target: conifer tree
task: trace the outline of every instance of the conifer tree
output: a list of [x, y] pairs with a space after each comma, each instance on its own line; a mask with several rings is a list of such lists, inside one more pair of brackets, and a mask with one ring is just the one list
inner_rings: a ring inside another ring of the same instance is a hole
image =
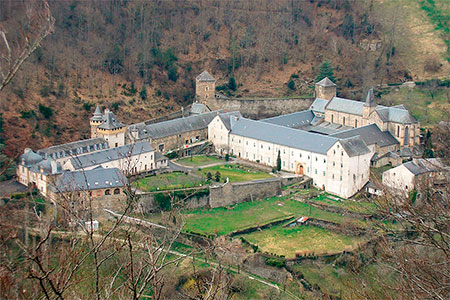
[[316, 82], [320, 81], [321, 80], [326, 77], [327, 77], [332, 81], [334, 82], [335, 80], [333, 68], [331, 65], [330, 61], [326, 60], [324, 60], [319, 67], [319, 70], [316, 78]]
[[277, 164], [277, 171], [280, 171], [281, 169], [281, 157], [280, 150], [278, 151]]

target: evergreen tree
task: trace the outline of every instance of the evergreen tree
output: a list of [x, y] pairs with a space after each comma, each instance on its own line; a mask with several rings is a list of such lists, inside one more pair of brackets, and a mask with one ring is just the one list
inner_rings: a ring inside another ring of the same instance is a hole
[[206, 177], [207, 181], [211, 181], [212, 180], [212, 176], [211, 172], [208, 172], [206, 175]]
[[288, 88], [292, 90], [295, 90], [295, 84], [293, 80], [291, 79], [288, 83]]
[[281, 161], [281, 154], [279, 149], [278, 153], [277, 162], [277, 171], [280, 171], [281, 170], [281, 166], [282, 162]]
[[141, 91], [140, 92], [140, 96], [142, 100], [146, 100], [147, 98], [147, 91], [145, 87], [146, 86], [143, 86]]
[[326, 60], [324, 60], [319, 67], [319, 70], [316, 78], [316, 82], [320, 81], [321, 80], [326, 77], [327, 77], [332, 81], [334, 82], [335, 80], [333, 68], [331, 65], [330, 61]]
[[219, 182], [221, 177], [221, 174], [218, 170], [215, 174], [215, 181], [218, 182]]
[[228, 88], [233, 91], [236, 91], [237, 87], [237, 85], [234, 77], [230, 77], [228, 85]]

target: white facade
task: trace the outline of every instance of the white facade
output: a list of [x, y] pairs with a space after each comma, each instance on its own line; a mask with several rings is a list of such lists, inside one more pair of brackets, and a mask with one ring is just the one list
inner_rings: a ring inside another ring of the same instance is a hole
[[402, 164], [402, 165], [396, 167], [386, 171], [382, 175], [382, 182], [384, 186], [398, 190], [402, 190], [407, 192], [414, 188], [415, 175]]
[[280, 153], [281, 163], [282, 170], [308, 176], [312, 178], [315, 186], [322, 189], [345, 198], [351, 197], [363, 187], [369, 181], [370, 167], [370, 159], [373, 154], [372, 150], [362, 155], [357, 155], [350, 157], [343, 147], [341, 142], [337, 140], [336, 143], [329, 148], [326, 154], [302, 150], [302, 144], [295, 147], [287, 146], [237, 135], [232, 132], [228, 131], [219, 117], [215, 117], [208, 127], [209, 139], [214, 145], [216, 152], [223, 154], [228, 153], [243, 159], [273, 167], [276, 167], [277, 163], [278, 153]]

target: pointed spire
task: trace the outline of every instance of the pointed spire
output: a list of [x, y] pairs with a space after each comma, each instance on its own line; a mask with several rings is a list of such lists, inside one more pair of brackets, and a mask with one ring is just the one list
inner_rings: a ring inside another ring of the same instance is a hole
[[374, 97], [374, 92], [372, 87], [367, 93], [366, 98], [365, 105], [371, 107], [376, 106], [376, 105]]
[[92, 118], [90, 119], [93, 121], [102, 121], [102, 113], [100, 109], [99, 105], [97, 105]]

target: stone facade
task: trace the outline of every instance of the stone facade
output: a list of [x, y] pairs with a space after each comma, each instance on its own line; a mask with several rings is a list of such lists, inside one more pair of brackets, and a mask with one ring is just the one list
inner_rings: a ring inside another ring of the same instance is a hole
[[313, 152], [304, 150], [302, 146], [290, 147], [234, 134], [223, 127], [223, 124], [217, 116], [210, 124], [209, 129], [210, 134], [209, 139], [214, 144], [216, 152], [221, 154], [228, 153], [236, 156], [242, 159], [266, 165], [272, 167], [276, 167], [278, 153], [280, 153], [281, 163], [282, 170], [311, 177], [315, 186], [322, 189], [345, 198], [351, 197], [357, 192], [368, 182], [370, 173], [370, 160], [374, 153], [368, 149], [368, 152], [362, 155], [349, 156], [342, 145], [342, 142], [337, 140], [332, 147], [327, 150], [326, 154]]
[[230, 183], [226, 183], [220, 186], [210, 187], [210, 199], [209, 204], [211, 208], [221, 207], [254, 200], [275, 196], [281, 194], [281, 180], [277, 178], [258, 180], [248, 182]]
[[195, 130], [178, 134], [155, 139], [150, 138], [146, 139], [157, 151], [161, 152], [165, 152], [169, 150], [181, 149], [185, 148], [187, 149], [196, 143], [207, 140], [207, 136], [208, 132], [207, 128], [199, 130]]
[[205, 104], [209, 107], [209, 100], [214, 98], [215, 96], [215, 86], [216, 80], [206, 71], [205, 71], [199, 75], [196, 79], [196, 99], [201, 103]]

